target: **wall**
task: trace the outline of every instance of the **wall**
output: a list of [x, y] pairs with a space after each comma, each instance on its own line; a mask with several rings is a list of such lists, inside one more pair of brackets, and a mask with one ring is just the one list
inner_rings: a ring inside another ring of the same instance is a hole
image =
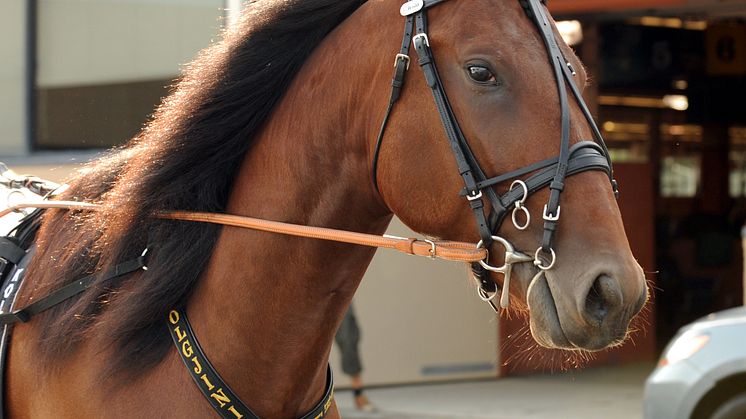
[[[361, 356], [364, 367], [363, 377], [366, 384], [392, 384], [480, 377], [495, 377], [497, 373], [498, 324], [494, 311], [477, 298], [475, 286], [468, 275], [466, 266], [462, 264], [436, 261], [399, 254], [388, 250], [379, 250], [356, 295], [353, 304], [362, 333]], [[332, 364], [335, 374], [335, 381], [342, 387], [348, 385], [350, 379], [342, 373], [338, 350], [335, 344], [332, 354]], [[395, 218], [388, 234], [404, 237], [416, 237]]]
[[223, 22], [224, 0], [39, 0], [38, 36], [37, 117], [35, 145], [39, 148], [103, 148], [122, 143], [136, 134], [181, 72], [181, 66], [191, 61], [198, 51], [217, 39]]
[[26, 90], [26, 65], [25, 61], [26, 33], [26, 0], [3, 0], [0, 4], [0, 55], [0, 118], [0, 156], [25, 154], [27, 141], [26, 136], [27, 113]]
[[180, 65], [190, 61], [199, 49], [208, 45], [218, 32], [224, 4], [222, 0], [39, 0], [39, 53], [38, 86], [42, 88], [105, 84], [171, 78], [180, 73]]

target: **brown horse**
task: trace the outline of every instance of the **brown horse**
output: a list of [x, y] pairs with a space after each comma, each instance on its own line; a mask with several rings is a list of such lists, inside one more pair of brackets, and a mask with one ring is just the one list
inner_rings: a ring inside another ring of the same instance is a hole
[[[392, 60], [402, 42], [400, 0], [263, 0], [250, 3], [241, 21], [193, 62], [139, 137], [78, 173], [62, 199], [100, 202], [100, 211], [48, 211], [36, 241], [36, 253], [16, 306], [36, 300], [64, 284], [135, 257], [148, 247], [148, 270], [95, 285], [80, 296], [14, 328], [6, 375], [6, 411], [12, 418], [69, 417], [212, 417], [212, 409], [197, 389], [172, 344], [165, 319], [172, 308], [183, 306], [210, 361], [239, 397], [260, 416], [274, 418], [300, 417], [321, 399], [333, 335], [375, 251], [370, 248], [213, 225], [151, 218], [162, 209], [223, 212], [280, 221], [382, 234], [394, 214], [413, 229], [428, 236], [474, 242], [480, 239], [470, 208], [459, 194], [464, 184], [454, 166], [452, 151], [422, 71], [411, 71], [385, 131], [374, 180], [371, 175], [378, 133], [390, 95]], [[503, 174], [558, 154], [562, 128], [557, 83], [544, 41], [522, 3], [515, 0], [448, 0], [428, 8], [428, 40], [455, 118], [487, 175]], [[631, 253], [608, 177], [597, 170], [568, 177], [562, 196], [562, 215], [551, 250], [556, 251], [556, 264], [542, 276], [534, 263], [516, 265], [511, 294], [530, 308], [532, 332], [547, 347], [596, 350], [623, 341], [629, 321], [643, 305], [647, 294], [642, 272]], [[542, 225], [534, 222], [523, 232], [504, 222], [497, 233], [533, 256], [542, 235]], [[568, 139], [572, 145], [593, 135], [580, 107], [570, 104]], [[551, 192], [544, 188], [526, 200], [528, 212], [540, 214]], [[576, 80], [582, 88], [587, 78], [573, 52], [563, 42], [560, 49], [577, 71]], [[499, 243], [490, 248], [499, 255]], [[503, 263], [498, 255], [490, 263]]]

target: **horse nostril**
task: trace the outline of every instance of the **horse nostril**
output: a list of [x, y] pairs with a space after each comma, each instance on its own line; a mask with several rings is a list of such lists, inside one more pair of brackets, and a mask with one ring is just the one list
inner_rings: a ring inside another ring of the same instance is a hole
[[585, 306], [583, 312], [583, 316], [588, 323], [598, 326], [602, 324], [607, 317], [610, 311], [615, 311], [620, 308], [622, 301], [622, 296], [619, 283], [612, 278], [606, 275], [600, 275], [594, 282], [587, 295], [585, 301]]

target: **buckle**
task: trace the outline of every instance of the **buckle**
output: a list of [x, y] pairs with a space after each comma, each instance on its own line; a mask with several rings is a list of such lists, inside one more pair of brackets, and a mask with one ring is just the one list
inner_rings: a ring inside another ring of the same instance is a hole
[[399, 60], [405, 61], [406, 65], [406, 70], [409, 70], [411, 60], [409, 56], [404, 54], [399, 53], [398, 55], [397, 53], [394, 63], [394, 67], [396, 68], [398, 64]]
[[423, 239], [423, 240], [431, 245], [431, 249], [429, 250], [430, 256], [428, 257], [432, 260], [435, 260], [436, 258], [436, 246], [435, 242], [427, 239]]
[[417, 48], [417, 44], [416, 41], [421, 38], [423, 38], [423, 41], [425, 45], [429, 48], [429, 46], [430, 48], [429, 39], [426, 33], [420, 33], [416, 35], [415, 35], [412, 40], [414, 46]]
[[480, 189], [477, 194], [468, 194], [468, 192], [466, 197], [468, 201], [474, 201], [482, 198], [483, 196], [483, 195]]
[[557, 221], [559, 220], [561, 211], [561, 206], [558, 206], [556, 215], [552, 215], [548, 213], [548, 204], [545, 204], [544, 209], [543, 215], [543, 219], [546, 221], [551, 221], [549, 222]]

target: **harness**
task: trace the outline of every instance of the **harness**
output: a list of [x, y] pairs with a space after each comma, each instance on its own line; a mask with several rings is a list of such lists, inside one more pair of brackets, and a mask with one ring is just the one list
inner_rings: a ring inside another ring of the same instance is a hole
[[[413, 0], [401, 5], [400, 13], [406, 18], [401, 48], [394, 61], [395, 70], [389, 104], [376, 141], [372, 171], [373, 181], [377, 189], [378, 160], [389, 118], [404, 86], [405, 75], [410, 65], [410, 49], [412, 45], [427, 83], [430, 88], [459, 171], [465, 186], [461, 193], [473, 211], [481, 239], [477, 245], [455, 242], [411, 239], [388, 236], [379, 236], [220, 214], [192, 213], [173, 211], [154, 214], [157, 218], [213, 223], [305, 237], [393, 249], [409, 254], [471, 263], [479, 297], [499, 311], [493, 300], [500, 292], [498, 285], [489, 279], [488, 271], [504, 275], [500, 306], [509, 307], [509, 286], [513, 264], [533, 262], [541, 274], [554, 266], [556, 259], [553, 242], [561, 210], [560, 199], [566, 177], [590, 170], [598, 170], [607, 173], [614, 192], [618, 194], [617, 184], [613, 179], [610, 157], [600, 132], [574, 81], [574, 71], [557, 44], [550, 22], [542, 7], [544, 0], [518, 0], [538, 28], [551, 62], [559, 93], [562, 124], [559, 155], [489, 179], [480, 166], [459, 126], [437, 71], [427, 32], [427, 9], [446, 0]], [[35, 315], [83, 292], [98, 278], [106, 281], [146, 268], [147, 249], [137, 258], [115, 266], [109, 270], [79, 279], [20, 309], [14, 307], [15, 297], [23, 279], [23, 273], [33, 253], [32, 244], [44, 207], [95, 211], [98, 207], [88, 203], [57, 201], [14, 204], [0, 213], [0, 217], [20, 208], [37, 208], [27, 216], [8, 238], [0, 238], [0, 277], [3, 293], [0, 300], [0, 374], [4, 369], [7, 345], [13, 323], [28, 322]], [[168, 313], [166, 321], [175, 347], [195, 383], [217, 414], [224, 418], [259, 418], [235, 394], [212, 366], [196, 338], [183, 308], [175, 308]], [[544, 229], [543, 238], [533, 257], [516, 251], [509, 241], [495, 234], [510, 211], [513, 225], [520, 230], [527, 229], [532, 217], [525, 204], [529, 196], [548, 186], [551, 194], [543, 212]], [[17, 177], [0, 163], [0, 185], [13, 189], [25, 188], [45, 197], [51, 196], [60, 186], [34, 177]], [[593, 131], [595, 141], [582, 141], [570, 147], [570, 115], [567, 85]], [[333, 401], [333, 376], [329, 366], [323, 399], [303, 419], [320, 419], [326, 415]], [[499, 243], [505, 250], [503, 267], [489, 266], [489, 247]], [[512, 179], [512, 185], [506, 193], [499, 195], [493, 187]], [[485, 197], [492, 209], [488, 216], [485, 210]], [[0, 406], [3, 393], [0, 379]]]
[[[565, 185], [565, 177], [591, 170], [598, 170], [607, 173], [615, 194], [618, 195], [618, 186], [614, 179], [610, 156], [601, 134], [574, 81], [575, 70], [563, 54], [555, 38], [550, 21], [544, 10], [545, 0], [518, 0], [537, 27], [547, 50], [557, 84], [561, 113], [560, 153], [557, 157], [541, 161], [505, 174], [489, 178], [481, 168], [458, 123], [438, 73], [429, 40], [427, 28], [427, 9], [447, 0], [411, 0], [401, 6], [400, 14], [405, 17], [404, 33], [401, 48], [394, 61], [395, 69], [389, 103], [375, 146], [372, 169], [372, 178], [377, 190], [378, 160], [389, 118], [404, 86], [405, 75], [410, 65], [410, 44], [414, 47], [420, 68], [431, 91], [447, 138], [465, 187], [462, 192], [473, 212], [481, 240], [477, 247], [487, 249], [495, 243], [502, 245], [505, 250], [504, 265], [500, 267], [491, 266], [488, 259], [471, 264], [473, 275], [478, 285], [478, 296], [498, 311], [493, 301], [500, 292], [499, 286], [489, 278], [488, 271], [499, 273], [504, 276], [500, 306], [506, 309], [509, 305], [509, 288], [512, 266], [517, 263], [532, 262], [539, 270], [537, 276], [553, 267], [557, 257], [553, 247], [555, 234], [561, 213], [560, 197]], [[544, 223], [542, 240], [533, 257], [517, 252], [507, 239], [495, 235], [512, 207], [511, 218], [515, 227], [520, 230], [527, 229], [532, 218], [524, 204], [529, 195], [549, 186], [550, 194], [542, 215]], [[570, 147], [570, 112], [568, 94], [567, 85], [592, 129], [595, 141], [582, 141]], [[501, 196], [491, 187], [514, 179], [509, 191]], [[485, 211], [485, 196], [492, 210], [488, 216]], [[521, 212], [525, 219], [524, 223], [518, 222]], [[535, 173], [525, 180], [520, 178], [531, 173]]]

